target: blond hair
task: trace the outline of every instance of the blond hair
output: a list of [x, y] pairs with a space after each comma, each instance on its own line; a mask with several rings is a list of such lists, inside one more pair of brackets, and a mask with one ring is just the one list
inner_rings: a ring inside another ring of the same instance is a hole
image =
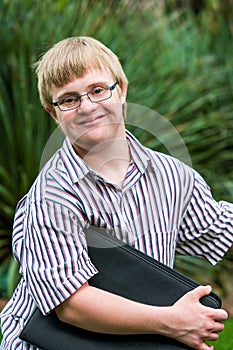
[[53, 108], [51, 92], [51, 86], [61, 87], [76, 78], [82, 77], [89, 68], [108, 69], [112, 75], [115, 81], [117, 81], [120, 87], [126, 85], [128, 82], [118, 58], [112, 51], [99, 41], [91, 37], [73, 37], [62, 40], [49, 49], [36, 64], [36, 72], [38, 79], [38, 88], [41, 102], [43, 106]]

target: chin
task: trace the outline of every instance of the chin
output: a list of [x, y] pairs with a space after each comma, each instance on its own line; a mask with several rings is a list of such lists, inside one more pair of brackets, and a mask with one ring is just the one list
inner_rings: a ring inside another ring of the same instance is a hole
[[106, 147], [106, 141], [110, 140], [109, 139], [107, 136], [106, 131], [105, 133], [97, 132], [90, 132], [92, 133], [87, 133], [84, 135], [72, 139], [72, 144], [76, 147], [74, 148], [86, 150], [87, 152], [94, 151], [94, 149], [97, 150], [97, 148], [104, 146]]

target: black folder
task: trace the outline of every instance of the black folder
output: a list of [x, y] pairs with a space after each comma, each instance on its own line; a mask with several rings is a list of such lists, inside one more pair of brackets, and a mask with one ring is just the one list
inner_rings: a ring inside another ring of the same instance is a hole
[[[168, 306], [173, 304], [182, 296], [199, 285], [198, 283], [178, 272], [170, 268], [108, 234], [101, 229], [94, 227], [90, 227], [86, 232], [89, 254], [92, 261], [99, 271], [89, 282], [91, 285], [119, 295], [135, 301], [147, 304], [161, 306]], [[135, 335], [114, 335], [91, 332], [67, 324], [60, 321], [57, 317], [55, 311], [44, 317], [37, 308], [26, 325], [20, 336], [21, 339], [44, 350], [120, 350], [124, 349], [131, 350], [172, 350], [191, 349], [191, 348], [173, 339], [158, 335], [148, 335], [143, 334]], [[221, 308], [221, 298], [212, 291], [208, 296], [203, 297], [200, 301], [203, 305], [214, 308]]]

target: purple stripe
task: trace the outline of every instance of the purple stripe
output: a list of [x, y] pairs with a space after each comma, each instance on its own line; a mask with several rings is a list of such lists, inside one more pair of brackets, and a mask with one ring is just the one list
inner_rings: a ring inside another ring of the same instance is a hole
[[[94, 275], [97, 271], [89, 259], [82, 230], [90, 224], [105, 228], [113, 234], [131, 244], [140, 250], [168, 265], [173, 266], [175, 251], [185, 254], [203, 256], [213, 263], [217, 263], [232, 244], [233, 205], [223, 202], [217, 203], [213, 200], [208, 187], [198, 174], [180, 162], [170, 157], [154, 152], [143, 147], [129, 134], [128, 135], [133, 160], [128, 170], [122, 190], [105, 181], [88, 169], [86, 164], [80, 160], [67, 140], [61, 150], [47, 163], [28, 194], [19, 205], [15, 215], [13, 238], [13, 248], [15, 257], [19, 259], [23, 267], [23, 278], [15, 292], [14, 297], [3, 313], [2, 328], [5, 340], [9, 341], [11, 350], [16, 350], [19, 343], [18, 336], [20, 330], [18, 319], [22, 321], [27, 320], [36, 302], [43, 313], [47, 313], [72, 294]], [[24, 344], [23, 349], [32, 350], [36, 348]], [[12, 316], [6, 316], [8, 312]]]

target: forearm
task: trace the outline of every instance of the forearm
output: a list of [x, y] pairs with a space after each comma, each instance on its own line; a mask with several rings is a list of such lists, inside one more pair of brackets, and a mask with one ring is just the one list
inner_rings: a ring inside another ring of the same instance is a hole
[[165, 319], [169, 308], [161, 308], [138, 303], [90, 286], [86, 285], [57, 308], [58, 317], [65, 322], [69, 323], [82, 328], [101, 333], [120, 334], [156, 333], [165, 334], [166, 332]]
[[63, 321], [72, 325], [95, 332], [113, 334], [162, 334], [176, 339], [196, 349], [206, 350], [214, 348], [205, 344], [206, 340], [216, 341], [218, 337], [218, 333], [224, 329], [222, 322], [227, 318], [227, 313], [223, 310], [214, 309], [203, 306], [199, 300], [204, 296], [210, 294], [211, 288], [201, 286], [186, 294], [172, 306], [166, 307], [160, 307], [138, 303], [90, 286], [87, 283], [68, 299], [56, 308], [57, 315]]

